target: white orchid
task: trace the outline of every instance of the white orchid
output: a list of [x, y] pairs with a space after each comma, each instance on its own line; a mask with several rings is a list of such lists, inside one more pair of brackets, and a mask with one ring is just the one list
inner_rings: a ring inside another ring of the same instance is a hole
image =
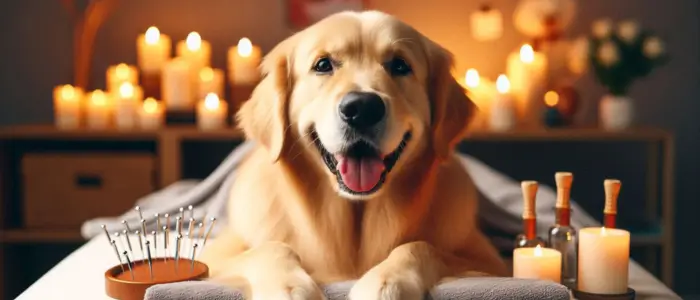
[[592, 28], [593, 36], [596, 38], [601, 39], [609, 37], [612, 32], [613, 28], [613, 24], [612, 20], [605, 18], [607, 19], [602, 19], [598, 20], [593, 23]]
[[645, 40], [643, 46], [643, 52], [646, 57], [651, 59], [655, 59], [661, 56], [665, 51], [665, 47], [663, 41], [657, 37], [653, 36], [655, 37], [650, 37]]
[[619, 52], [617, 47], [614, 42], [610, 41], [605, 41], [607, 42], [602, 43], [597, 52], [598, 59], [603, 66], [610, 67], [616, 64], [620, 60], [619, 56]]
[[618, 26], [617, 30], [617, 34], [622, 41], [628, 44], [632, 44], [639, 35], [640, 27], [638, 23], [632, 20], [621, 22]]

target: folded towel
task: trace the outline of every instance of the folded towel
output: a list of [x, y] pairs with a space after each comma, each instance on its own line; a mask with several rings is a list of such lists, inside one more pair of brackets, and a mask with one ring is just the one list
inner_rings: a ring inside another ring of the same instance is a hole
[[[546, 281], [508, 278], [491, 278], [480, 277], [460, 279], [442, 284], [433, 289], [430, 294], [426, 295], [425, 299], [443, 300], [452, 299], [466, 300], [470, 299], [491, 300], [570, 300], [571, 296], [567, 288], [555, 283]], [[150, 287], [146, 292], [144, 300], [174, 300], [197, 299], [222, 300], [244, 300], [244, 296], [236, 290], [215, 283], [203, 281], [192, 281], [157, 285]], [[355, 281], [348, 281], [331, 284], [324, 287], [324, 293], [329, 300], [345, 300]]]

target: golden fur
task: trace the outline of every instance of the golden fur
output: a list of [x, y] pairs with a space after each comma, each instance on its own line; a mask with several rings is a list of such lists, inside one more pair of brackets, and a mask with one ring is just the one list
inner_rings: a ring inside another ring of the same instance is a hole
[[[229, 222], [223, 232], [206, 247], [202, 258], [211, 268], [211, 279], [245, 289], [250, 299], [322, 299], [319, 285], [342, 280], [359, 279], [350, 293], [350, 299], [422, 299], [422, 294], [444, 278], [467, 276], [473, 271], [496, 275], [507, 275], [506, 267], [495, 249], [476, 226], [476, 193], [471, 179], [452, 154], [453, 146], [465, 135], [474, 107], [451, 74], [452, 57], [449, 52], [397, 19], [379, 12], [345, 13], [333, 15], [283, 41], [266, 56], [262, 64], [265, 77], [238, 113], [239, 123], [249, 139], [258, 144], [241, 166], [229, 200]], [[325, 166], [308, 133], [315, 126], [322, 144], [336, 139], [333, 115], [343, 94], [358, 90], [379, 93], [387, 103], [387, 129], [380, 146], [382, 151], [388, 153], [395, 149], [406, 131], [411, 131], [412, 138], [383, 186], [377, 193], [364, 197], [349, 196], [340, 192], [335, 178]], [[318, 76], [308, 70], [321, 55], [330, 55], [344, 63], [332, 76]], [[413, 68], [413, 75], [393, 78], [381, 64], [395, 55], [401, 55]]]

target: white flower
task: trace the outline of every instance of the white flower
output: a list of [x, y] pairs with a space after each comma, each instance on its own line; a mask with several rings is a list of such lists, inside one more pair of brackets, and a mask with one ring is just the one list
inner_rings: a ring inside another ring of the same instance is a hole
[[645, 40], [643, 46], [643, 51], [644, 55], [648, 58], [653, 59], [657, 58], [663, 54], [665, 50], [664, 43], [657, 37], [650, 37]]
[[619, 60], [619, 53], [617, 48], [615, 44], [611, 41], [605, 41], [599, 48], [597, 52], [598, 59], [603, 66], [609, 67], [615, 65]]
[[626, 21], [619, 24], [617, 30], [617, 34], [621, 40], [629, 44], [633, 43], [638, 36], [639, 32], [639, 26], [637, 22], [631, 21]]
[[607, 38], [611, 33], [613, 29], [613, 25], [612, 20], [608, 19], [602, 19], [595, 21], [592, 26], [592, 28], [593, 36], [599, 39]]
[[584, 37], [578, 37], [572, 44], [570, 50], [568, 54], [568, 66], [571, 72], [575, 74], [583, 74], [587, 70], [589, 59], [589, 50], [590, 44], [588, 39]]

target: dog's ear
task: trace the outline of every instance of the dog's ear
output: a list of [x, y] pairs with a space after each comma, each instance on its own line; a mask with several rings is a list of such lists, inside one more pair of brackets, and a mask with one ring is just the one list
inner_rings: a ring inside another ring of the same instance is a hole
[[291, 82], [290, 62], [293, 40], [289, 38], [276, 46], [263, 60], [260, 66], [263, 74], [263, 78], [253, 91], [250, 99], [243, 104], [237, 113], [238, 123], [248, 138], [261, 144], [269, 153], [271, 159], [274, 163], [279, 159], [287, 145], [287, 128], [289, 124], [288, 108]]
[[439, 160], [447, 159], [456, 145], [466, 134], [477, 108], [475, 104], [468, 98], [464, 89], [457, 81], [452, 74], [454, 59], [452, 53], [434, 42], [426, 39], [426, 52], [428, 57], [430, 73], [429, 78], [429, 95], [431, 103], [431, 130], [433, 150]]

